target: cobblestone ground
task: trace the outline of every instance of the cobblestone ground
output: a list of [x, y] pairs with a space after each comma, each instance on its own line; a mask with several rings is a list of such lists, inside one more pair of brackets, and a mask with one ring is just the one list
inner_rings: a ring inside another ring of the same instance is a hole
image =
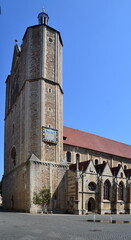
[[[120, 240], [131, 240], [131, 222], [127, 223], [122, 223], [122, 221], [131, 221], [131, 215], [102, 215], [104, 216], [96, 215], [95, 218], [96, 222], [92, 222], [88, 222], [88, 220], [94, 220], [94, 215], [81, 216], [67, 215], [50, 215], [52, 214], [47, 215], [39, 214], [41, 215], [36, 215], [21, 213], [14, 213], [0, 212], [0, 240], [43, 240], [60, 240], [58, 239], [67, 240], [113, 240], [111, 239]], [[111, 220], [117, 220], [119, 223], [110, 223]], [[99, 220], [104, 222], [97, 222]]]

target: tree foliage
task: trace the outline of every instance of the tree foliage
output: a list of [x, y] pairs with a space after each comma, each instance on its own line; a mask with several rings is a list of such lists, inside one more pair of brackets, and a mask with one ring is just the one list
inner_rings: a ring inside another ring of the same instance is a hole
[[51, 197], [50, 190], [46, 188], [42, 188], [39, 193], [35, 192], [34, 191], [33, 202], [35, 205], [39, 205], [43, 206], [49, 204], [50, 199]]

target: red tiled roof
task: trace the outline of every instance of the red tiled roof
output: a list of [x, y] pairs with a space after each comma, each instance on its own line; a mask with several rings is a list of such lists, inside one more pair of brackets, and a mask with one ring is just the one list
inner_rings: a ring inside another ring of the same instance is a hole
[[131, 169], [128, 169], [124, 170], [126, 177], [130, 177], [131, 175]]
[[65, 137], [63, 141], [64, 144], [66, 144], [83, 148], [97, 151], [110, 154], [113, 155], [131, 159], [131, 145], [129, 145], [119, 142], [105, 138], [92, 134], [82, 131], [74, 129], [68, 127], [64, 127], [63, 130], [63, 136]]
[[95, 165], [96, 172], [100, 174], [102, 174], [104, 170], [107, 163], [101, 163], [103, 164]]
[[111, 168], [111, 169], [113, 176], [117, 176], [118, 173], [121, 167], [121, 165], [114, 167]]
[[[89, 164], [90, 160], [82, 162], [79, 163], [79, 170], [82, 171], [80, 170], [86, 171], [87, 168]], [[77, 166], [75, 165], [77, 164], [71, 164], [69, 167], [70, 170], [72, 171], [76, 171]]]

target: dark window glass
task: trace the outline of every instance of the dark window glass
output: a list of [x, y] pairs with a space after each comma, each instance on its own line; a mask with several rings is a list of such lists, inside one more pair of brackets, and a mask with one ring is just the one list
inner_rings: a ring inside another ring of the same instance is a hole
[[104, 184], [104, 199], [106, 200], [110, 200], [110, 184], [109, 180], [106, 180]]
[[80, 155], [78, 154], [76, 154], [76, 162], [78, 162], [79, 164], [80, 159]]
[[124, 191], [124, 187], [122, 182], [119, 183], [118, 192], [118, 200], [123, 200], [123, 199], [124, 193], [123, 195]]
[[96, 184], [94, 182], [90, 182], [88, 186], [89, 190], [91, 191], [95, 191], [96, 187]]
[[124, 164], [124, 170], [128, 169], [127, 168], [126, 164], [125, 166]]
[[123, 173], [121, 173], [121, 178], [123, 178]]
[[11, 157], [13, 161], [14, 167], [16, 164], [16, 148], [14, 146], [11, 151]]
[[66, 160], [67, 162], [71, 162], [71, 154], [72, 153], [68, 152], [66, 154]]
[[95, 165], [98, 165], [98, 159], [95, 159]]

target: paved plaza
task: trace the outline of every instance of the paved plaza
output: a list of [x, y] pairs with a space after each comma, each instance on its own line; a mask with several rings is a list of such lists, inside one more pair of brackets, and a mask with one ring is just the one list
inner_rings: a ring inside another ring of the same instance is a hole
[[[88, 215], [84, 216], [66, 215], [61, 215], [49, 214], [50, 215], [39, 214], [35, 215], [23, 213], [0, 212], [0, 240], [43, 240], [53, 240], [51, 239], [57, 240], [61, 239], [66, 240], [110, 240], [114, 239], [117, 240], [131, 240], [131, 223], [122, 223], [122, 221], [131, 221], [131, 215], [102, 215], [104, 216], [98, 215]], [[119, 223], [110, 223], [111, 220], [117, 220]], [[93, 222], [92, 223], [95, 217], [96, 222]], [[104, 222], [97, 222], [99, 220]], [[91, 222], [87, 222], [90, 220]]]

